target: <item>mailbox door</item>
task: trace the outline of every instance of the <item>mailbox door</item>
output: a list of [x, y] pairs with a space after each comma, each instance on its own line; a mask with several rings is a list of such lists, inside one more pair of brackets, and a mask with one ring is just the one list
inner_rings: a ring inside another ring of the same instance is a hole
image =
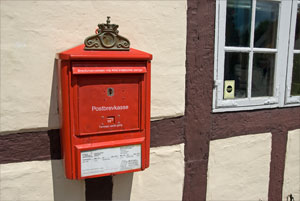
[[143, 116], [144, 99], [145, 89], [144, 84], [146, 69], [142, 63], [129, 63], [125, 65], [120, 64], [116, 66], [117, 65], [108, 63], [95, 63], [89, 65], [85, 64], [75, 63], [72, 69], [73, 75], [72, 79], [74, 102], [75, 134], [79, 136], [86, 135], [101, 134], [117, 132], [131, 132], [141, 130], [145, 127], [141, 124]]

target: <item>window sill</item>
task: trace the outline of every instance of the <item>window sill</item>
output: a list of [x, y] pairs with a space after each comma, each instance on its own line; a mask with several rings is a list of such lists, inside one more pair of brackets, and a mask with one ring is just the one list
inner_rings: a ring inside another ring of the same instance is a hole
[[250, 111], [259, 110], [268, 109], [281, 108], [298, 107], [300, 106], [300, 103], [295, 104], [295, 103], [293, 104], [287, 104], [283, 106], [279, 106], [278, 104], [269, 105], [253, 106], [235, 107], [225, 107], [213, 108], [212, 112], [214, 113], [231, 112], [235, 112]]

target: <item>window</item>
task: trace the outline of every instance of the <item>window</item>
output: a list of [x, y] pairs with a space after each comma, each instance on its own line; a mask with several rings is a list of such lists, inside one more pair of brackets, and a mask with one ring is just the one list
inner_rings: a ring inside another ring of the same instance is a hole
[[287, 104], [296, 104], [300, 102], [300, 1], [298, 1], [293, 2], [292, 10], [291, 25], [290, 38], [288, 66], [287, 78], [286, 103]]
[[215, 45], [215, 82], [213, 108], [214, 112], [223, 111], [230, 111], [280, 107], [292, 105], [300, 105], [300, 3], [295, 0], [226, 0], [217, 0], [216, 30]]

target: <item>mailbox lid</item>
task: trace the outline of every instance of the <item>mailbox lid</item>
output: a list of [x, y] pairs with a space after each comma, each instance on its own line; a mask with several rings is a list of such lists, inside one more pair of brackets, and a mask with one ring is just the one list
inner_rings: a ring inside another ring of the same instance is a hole
[[152, 60], [152, 55], [148, 53], [138, 50], [132, 48], [131, 47], [129, 51], [98, 51], [84, 50], [84, 44], [80, 45], [70, 49], [57, 54], [56, 57], [57, 59], [68, 60], [140, 60]]
[[[102, 134], [116, 132], [124, 132], [142, 130], [144, 126], [141, 123], [142, 115], [145, 113], [142, 111], [145, 91], [144, 77], [146, 72], [146, 69], [143, 63], [127, 63], [122, 67], [117, 63], [111, 64], [113, 67], [109, 68], [110, 62], [105, 63], [93, 63], [87, 64], [73, 63], [73, 75], [72, 80], [74, 87], [75, 124], [76, 135], [81, 135]], [[106, 72], [106, 70], [116, 69], [116, 68], [122, 71], [114, 71], [111, 73]], [[79, 67], [81, 70], [82, 74], [76, 74]], [[138, 69], [137, 73], [127, 73]], [[125, 69], [123, 72], [121, 68]]]

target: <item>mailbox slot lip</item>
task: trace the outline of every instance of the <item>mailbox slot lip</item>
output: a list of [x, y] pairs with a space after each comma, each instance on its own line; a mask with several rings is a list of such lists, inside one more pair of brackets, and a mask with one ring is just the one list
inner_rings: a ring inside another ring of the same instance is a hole
[[[88, 143], [76, 145], [74, 146], [75, 150], [76, 160], [77, 169], [76, 176], [77, 174], [77, 179], [83, 179], [99, 177], [114, 175], [125, 173], [140, 171], [145, 169], [145, 165], [143, 162], [145, 157], [146, 157], [145, 153], [144, 148], [147, 145], [145, 144], [146, 138], [144, 137], [139, 137], [137, 138], [129, 139], [125, 139], [113, 141], [109, 141], [96, 143]], [[81, 177], [81, 155], [80, 155], [82, 151], [89, 151], [99, 149], [111, 148], [118, 147], [129, 146], [132, 145], [141, 145], [141, 167], [136, 169], [127, 170], [123, 171], [115, 172], [85, 176]]]
[[123, 61], [103, 60], [72, 60], [71, 62], [71, 66], [74, 67], [145, 67], [147, 66], [147, 62], [145, 61], [131, 60], [127, 61]]
[[134, 129], [118, 130], [105, 131], [93, 132], [83, 132], [77, 133], [77, 136], [90, 136], [101, 135], [101, 136], [106, 134], [110, 135], [108, 134], [121, 134], [119, 133], [123, 134], [135, 132], [140, 132], [143, 130], [139, 128], [134, 128]]
[[89, 74], [135, 74], [146, 73], [147, 71], [145, 67], [73, 67], [72, 69], [72, 73], [76, 75]]
[[97, 149], [108, 148], [115, 147], [132, 145], [137, 144], [143, 144], [145, 140], [145, 136], [140, 136], [142, 137], [139, 137], [131, 139], [123, 139], [119, 140], [107, 141], [95, 143], [96, 142], [90, 143], [88, 143], [75, 145], [76, 150], [81, 151], [87, 151]]
[[146, 63], [145, 62], [137, 61], [123, 62], [117, 61], [119, 62], [113, 61], [90, 61], [86, 62], [78, 61], [73, 61], [72, 64], [72, 74], [76, 75], [85, 74], [132, 74], [147, 73]]

